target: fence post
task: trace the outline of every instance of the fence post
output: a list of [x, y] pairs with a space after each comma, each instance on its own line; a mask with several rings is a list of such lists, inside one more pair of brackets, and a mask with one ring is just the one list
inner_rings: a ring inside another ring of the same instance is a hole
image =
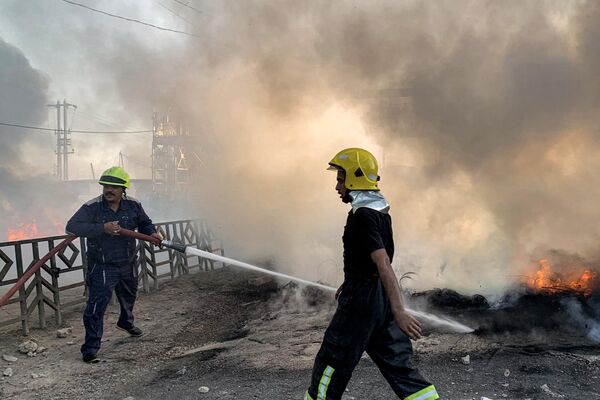
[[[184, 272], [183, 271], [183, 257], [180, 253], [176, 253], [177, 257], [177, 264], [176, 262], [177, 270], [177, 274], [178, 276], [182, 276]], [[183, 230], [182, 223], [176, 223], [174, 229], [176, 231], [178, 231], [178, 235], [179, 239], [185, 243], [185, 237], [183, 233]]]
[[[198, 249], [202, 249], [201, 244], [200, 231], [198, 225], [198, 220], [193, 220], [193, 224], [195, 232], [196, 237], [196, 241], [195, 244]], [[197, 256], [198, 270], [202, 272], [203, 266], [203, 261], [201, 257]]]
[[[169, 263], [170, 279], [173, 280], [175, 276], [175, 271], [174, 269], [175, 267], [173, 262], [175, 258], [175, 253], [172, 249], [168, 248], [167, 247], [167, 251]], [[165, 226], [165, 237], [169, 240], [174, 240], [176, 234], [173, 229], [171, 225], [167, 223]]]
[[[186, 231], [189, 226], [190, 222], [191, 221], [186, 221], [188, 222], [181, 222], [181, 229], [182, 239], [184, 243], [189, 244], [193, 244], [193, 243], [190, 239], [188, 242], [186, 235]], [[189, 265], [189, 260], [187, 255], [183, 253], [182, 258], [182, 266], [183, 274], [189, 274], [190, 270]]]
[[[29, 316], [27, 304], [27, 296], [26, 291], [23, 285], [19, 290], [19, 298], [21, 318], [22, 328], [23, 334], [27, 336], [29, 333]], [[17, 272], [17, 277], [22, 276], [24, 272], [23, 268], [23, 264], [22, 251], [21, 244], [15, 244], [15, 252]]]
[[86, 247], [86, 243], [84, 238], [80, 237], [80, 243], [82, 262], [82, 270], [84, 282], [84, 291], [83, 296], [87, 298], [88, 290], [87, 280], [88, 268], [88, 264]]
[[150, 260], [149, 260], [151, 268], [152, 268], [153, 280], [153, 289], [158, 291], [159, 287], [158, 271], [157, 269], [156, 262], [155, 249], [153, 245], [149, 244], [143, 243], [144, 248], [147, 244], [147, 249], [150, 255]]
[[[59, 284], [58, 275], [54, 273], [51, 274], [52, 284], [53, 299], [55, 307], [55, 321], [58, 327], [62, 325], [62, 316], [61, 309]], [[57, 271], [56, 261], [56, 257], [52, 257], [50, 260], [51, 271]], [[51, 251], [54, 247], [54, 240], [48, 240], [48, 250]]]
[[140, 251], [139, 249], [140, 271], [141, 269], [142, 279], [143, 289], [145, 293], [149, 293], [151, 291], [150, 290], [148, 282], [148, 275], [146, 266], [145, 247], [143, 243], [138, 241]]
[[[36, 287], [36, 296], [32, 306], [37, 305], [38, 309], [38, 316], [41, 330], [46, 328], [45, 313], [45, 306], [43, 298], [43, 287], [41, 279], [41, 267], [35, 274], [34, 283]], [[32, 265], [40, 259], [39, 252], [39, 243], [35, 241], [32, 245], [33, 256]]]

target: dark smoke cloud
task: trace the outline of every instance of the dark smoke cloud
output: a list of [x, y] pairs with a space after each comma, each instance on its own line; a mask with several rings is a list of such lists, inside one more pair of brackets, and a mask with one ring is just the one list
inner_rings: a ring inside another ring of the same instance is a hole
[[[48, 77], [38, 70], [34, 69], [22, 51], [0, 39], [0, 122], [5, 122], [29, 125], [39, 125], [47, 119], [47, 93], [49, 82]], [[34, 139], [34, 134], [25, 130], [0, 126], [0, 165], [9, 166], [21, 161], [20, 152], [20, 147], [25, 141]]]
[[[45, 163], [40, 162], [37, 151], [42, 148], [42, 157], [52, 154], [53, 146], [53, 132], [44, 132], [0, 126], [0, 241], [6, 240], [10, 232], [22, 231], [26, 235], [42, 236], [59, 234], [63, 232], [64, 221], [76, 197], [73, 191], [60, 185], [51, 173], [46, 173]], [[48, 91], [50, 80], [48, 76], [32, 66], [25, 54], [18, 48], [0, 39], [0, 121], [25, 125], [44, 126], [48, 116]]]
[[[462, 165], [478, 168], [491, 157], [512, 150], [532, 140], [538, 140], [557, 135], [577, 123], [577, 118], [596, 105], [589, 103], [589, 82], [596, 80], [595, 76], [586, 73], [586, 66], [570, 52], [569, 45], [549, 24], [549, 16], [542, 8], [533, 12], [524, 9], [528, 18], [505, 32], [493, 30], [482, 32], [464, 30], [446, 57], [436, 57], [412, 64], [408, 72], [413, 109], [417, 121], [440, 143], [445, 144], [450, 157]], [[527, 8], [516, 3], [508, 3], [505, 10]]]
[[[578, 26], [577, 34], [579, 40], [577, 45], [578, 55], [582, 64], [586, 67], [588, 74], [593, 75], [600, 67], [600, 26], [597, 19], [600, 18], [600, 5], [596, 2], [589, 2], [582, 8], [577, 22]], [[598, 102], [598, 95], [596, 95], [594, 100]], [[594, 80], [595, 86], [598, 87], [598, 82]]]

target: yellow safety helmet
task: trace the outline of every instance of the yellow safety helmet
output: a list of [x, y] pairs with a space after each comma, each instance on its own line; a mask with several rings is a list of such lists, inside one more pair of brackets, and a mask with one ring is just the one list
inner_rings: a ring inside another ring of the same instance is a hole
[[347, 148], [337, 153], [329, 163], [330, 167], [327, 169], [334, 170], [343, 169], [346, 174], [345, 183], [345, 187], [350, 190], [372, 190], [376, 191], [380, 190], [377, 183], [380, 178], [378, 175], [378, 164], [376, 159], [369, 151], [359, 148]]
[[98, 183], [104, 185], [123, 186], [121, 187], [130, 188], [130, 178], [128, 174], [124, 169], [120, 167], [115, 166], [108, 169], [103, 172]]

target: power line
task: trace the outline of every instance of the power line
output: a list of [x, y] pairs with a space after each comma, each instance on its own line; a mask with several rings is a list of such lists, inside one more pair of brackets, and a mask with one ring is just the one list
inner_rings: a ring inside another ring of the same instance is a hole
[[62, 0], [63, 2], [90, 10], [108, 16], [124, 20], [131, 22], [137, 23], [157, 29], [170, 32], [182, 34], [195, 37], [201, 37], [199, 36], [188, 32], [176, 30], [159, 26], [149, 23], [141, 21], [136, 19], [125, 17], [119, 15], [113, 14], [97, 9], [91, 7], [86, 5], [69, 0]]
[[[101, 117], [95, 114], [81, 110], [78, 112], [86, 119], [94, 120], [94, 122], [102, 125], [112, 129], [118, 129], [121, 127], [114, 121], [112, 121], [107, 118]], [[130, 128], [125, 128], [128, 129]]]
[[138, 128], [130, 125], [124, 126], [121, 123], [117, 122], [109, 117], [106, 117], [95, 112], [87, 111], [81, 107], [77, 109], [79, 113], [83, 115], [87, 119], [93, 119], [95, 122], [114, 130], [121, 130], [132, 131], [141, 130]]
[[177, 0], [172, 0], [175, 1], [177, 3], [189, 8], [201, 14], [203, 12], [193, 7], [188, 4], [181, 2], [183, 1]]
[[160, 2], [161, 1], [156, 1], [157, 4], [162, 7], [168, 11], [173, 15], [177, 17], [187, 23], [191, 25], [195, 28], [197, 28], [194, 24], [177, 13], [165, 5]]
[[[76, 133], [82, 133], [105, 134], [131, 134], [146, 133], [150, 133], [154, 131], [150, 130], [126, 131], [100, 131], [78, 130], [72, 130], [69, 132]], [[5, 126], [12, 127], [29, 129], [47, 131], [56, 131], [56, 129], [32, 126], [16, 124], [0, 122], [0, 126]]]

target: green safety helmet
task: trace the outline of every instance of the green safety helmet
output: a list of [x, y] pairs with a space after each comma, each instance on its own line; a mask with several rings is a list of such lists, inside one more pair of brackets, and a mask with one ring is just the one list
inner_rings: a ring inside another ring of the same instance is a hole
[[123, 168], [115, 166], [108, 169], [103, 172], [98, 183], [104, 185], [121, 186], [125, 188], [130, 188], [130, 178], [127, 172]]
[[336, 170], [340, 169], [345, 171], [346, 175], [345, 182], [345, 187], [350, 190], [368, 190], [379, 191], [378, 182], [380, 178], [378, 174], [378, 163], [374, 156], [366, 150], [359, 148], [347, 148], [337, 153], [329, 163], [329, 170]]

